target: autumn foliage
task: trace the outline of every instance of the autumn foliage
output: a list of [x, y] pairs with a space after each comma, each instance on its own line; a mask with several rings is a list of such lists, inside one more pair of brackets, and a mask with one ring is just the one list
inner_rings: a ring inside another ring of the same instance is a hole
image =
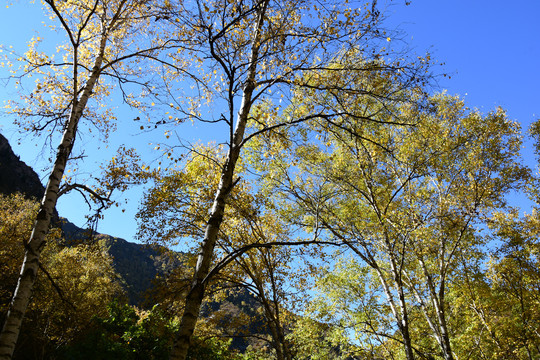
[[[5, 104], [21, 134], [31, 134], [51, 147], [46, 188], [39, 203], [18, 194], [0, 196], [0, 359], [359, 359], [534, 359], [540, 357], [538, 179], [519, 156], [525, 134], [501, 107], [485, 112], [467, 107], [461, 97], [430, 91], [434, 67], [431, 55], [415, 55], [394, 42], [396, 32], [387, 30], [376, 1], [242, 0], [42, 0], [51, 27], [63, 36], [53, 47], [44, 46], [41, 34], [32, 37], [24, 54], [2, 47], [2, 65], [10, 71], [9, 82], [21, 95]], [[71, 241], [52, 222], [58, 197], [80, 194], [78, 200], [94, 211], [88, 215], [92, 231], [112, 206], [123, 206], [116, 195], [145, 183], [139, 198], [126, 199], [127, 205], [139, 204], [137, 241], [153, 245], [170, 259], [145, 265], [158, 267], [144, 303], [128, 305], [125, 295], [126, 279], [122, 279], [106, 245], [91, 231], [88, 241]], [[87, 153], [103, 155], [110, 139], [130, 142], [118, 126], [147, 136], [148, 150], [124, 145], [95, 171], [88, 166]], [[525, 214], [508, 200], [516, 194], [528, 196], [533, 203]], [[199, 140], [187, 139], [182, 130], [197, 125]], [[118, 102], [138, 115], [127, 119], [112, 103]], [[538, 138], [540, 125], [534, 124], [530, 133]]]

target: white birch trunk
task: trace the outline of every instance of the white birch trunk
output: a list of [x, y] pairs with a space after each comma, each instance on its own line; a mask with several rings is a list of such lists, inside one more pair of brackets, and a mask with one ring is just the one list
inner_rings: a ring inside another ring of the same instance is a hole
[[56, 204], [61, 181], [63, 177], [66, 165], [74, 144], [77, 128], [89, 98], [99, 77], [107, 38], [103, 36], [100, 46], [100, 52], [95, 61], [94, 66], [79, 100], [75, 94], [72, 110], [56, 155], [56, 159], [48, 181], [39, 211], [34, 224], [30, 239], [26, 245], [25, 256], [15, 291], [10, 304], [4, 325], [0, 334], [0, 360], [7, 360], [12, 358], [24, 316], [32, 294], [33, 287], [39, 268], [39, 257], [45, 245], [45, 239]]
[[186, 298], [184, 312], [181, 320], [179, 333], [170, 356], [170, 360], [185, 360], [191, 340], [199, 315], [207, 284], [204, 281], [209, 272], [214, 255], [214, 250], [223, 218], [227, 198], [234, 184], [233, 178], [236, 164], [240, 154], [241, 147], [248, 118], [252, 105], [252, 96], [255, 89], [255, 81], [262, 28], [264, 21], [264, 16], [269, 0], [265, 0], [261, 5], [255, 26], [252, 44], [252, 50], [246, 84], [244, 88], [241, 106], [238, 114], [236, 126], [227, 158], [223, 168], [220, 181], [213, 204], [203, 240], [190, 290]]

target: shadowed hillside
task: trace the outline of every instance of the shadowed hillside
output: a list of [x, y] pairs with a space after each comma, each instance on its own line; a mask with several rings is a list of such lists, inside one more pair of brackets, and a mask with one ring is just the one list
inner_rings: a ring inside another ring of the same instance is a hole
[[27, 165], [16, 156], [12, 150], [7, 139], [0, 133], [0, 193], [7, 194], [12, 194], [17, 192], [21, 193], [30, 198], [41, 199], [44, 192], [44, 188], [38, 176], [31, 167]]

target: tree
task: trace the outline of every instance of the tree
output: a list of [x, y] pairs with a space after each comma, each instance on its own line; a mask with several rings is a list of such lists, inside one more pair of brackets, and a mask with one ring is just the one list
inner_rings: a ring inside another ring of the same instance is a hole
[[[103, 315], [107, 306], [113, 299], [123, 297], [124, 292], [120, 284], [120, 278], [113, 267], [112, 260], [106, 250], [98, 245], [81, 245], [70, 247], [58, 248], [51, 243], [44, 252], [43, 266], [54, 283], [46, 279], [42, 279], [37, 290], [41, 296], [30, 304], [31, 314], [31, 319], [38, 319], [47, 329], [47, 341], [53, 344], [57, 348], [73, 342], [83, 331], [89, 327], [93, 317]], [[61, 298], [56, 288], [61, 289]]]
[[288, 336], [294, 347], [293, 351], [295, 359], [304, 360], [315, 360], [334, 359], [338, 360], [347, 359], [356, 359], [353, 355], [357, 349], [349, 343], [350, 340], [344, 332], [342, 328], [318, 321], [307, 316], [300, 317]]
[[[0, 230], [0, 245], [1, 269], [0, 273], [1, 277], [0, 300], [1, 304], [0, 311], [2, 315], [2, 322], [4, 319], [14, 286], [17, 282], [18, 273], [17, 269], [24, 254], [23, 239], [27, 238], [31, 231], [32, 217], [37, 208], [37, 204], [31, 200], [25, 199], [21, 194], [14, 194], [10, 196], [0, 195], [0, 209], [3, 221]], [[56, 238], [52, 236], [48, 240]]]
[[[208, 277], [208, 283], [216, 301], [224, 300], [230, 288], [238, 287], [253, 294], [261, 311], [265, 329], [255, 334], [245, 334], [248, 336], [262, 338], [269, 332], [271, 338], [268, 342], [275, 351], [277, 359], [291, 359], [292, 355], [285, 338], [286, 318], [287, 312], [283, 310], [284, 303], [292, 297], [287, 291], [285, 283], [293, 281], [292, 276], [294, 272], [288, 264], [293, 261], [291, 251], [284, 246], [300, 245], [293, 240], [288, 228], [277, 215], [273, 206], [262, 189], [257, 190], [245, 180], [233, 189], [230, 195], [230, 201], [216, 242], [215, 265]], [[185, 237], [196, 237], [202, 234], [204, 227], [204, 215], [212, 199], [213, 188], [218, 180], [218, 165], [225, 154], [207, 146], [198, 146], [186, 161], [186, 165], [181, 169], [170, 170], [155, 178], [156, 186], [148, 191], [138, 215], [140, 220], [139, 238], [144, 241], [159, 241], [173, 244]], [[249, 321], [258, 321], [252, 318], [257, 314], [249, 314], [245, 317], [232, 314], [223, 314], [234, 319], [224, 320], [214, 311], [209, 321], [216, 322], [216, 326], [224, 328], [226, 335], [234, 337], [240, 335], [241, 327], [255, 332]], [[176, 283], [185, 284], [186, 274], [176, 274], [177, 279]], [[237, 172], [240, 177], [246, 175], [241, 165]], [[171, 277], [166, 287], [171, 288]]]
[[[386, 296], [408, 360], [422, 354], [412, 336], [411, 308], [419, 308], [444, 359], [452, 359], [451, 334], [447, 324], [449, 307], [446, 297], [446, 288], [462, 267], [461, 259], [471, 256], [482, 243], [474, 230], [493, 210], [504, 207], [504, 195], [520, 186], [530, 173], [519, 163], [517, 157], [520, 144], [519, 129], [500, 109], [485, 116], [467, 110], [459, 99], [443, 95], [429, 98], [431, 106], [422, 110], [406, 104], [393, 109], [415, 126], [391, 127], [383, 116], [380, 123], [370, 123], [351, 131], [336, 130], [329, 132], [324, 128], [304, 129], [306, 140], [317, 135], [319, 142], [299, 141], [288, 159], [279, 160], [286, 163], [297, 161], [298, 166], [292, 169], [277, 165], [270, 167], [269, 176], [275, 177], [276, 191], [281, 191], [300, 217], [298, 223], [313, 231], [326, 230], [335, 241], [346, 244], [362, 263], [372, 268], [380, 281], [381, 291]], [[373, 111], [374, 105], [358, 99], [350, 105]]]
[[421, 216], [423, 224], [413, 236], [413, 251], [418, 280], [411, 279], [412, 271], [405, 274], [410, 289], [419, 303], [445, 359], [453, 359], [450, 329], [447, 324], [449, 316], [445, 312], [453, 310], [447, 299], [446, 288], [463, 269], [468, 262], [474, 262], [476, 254], [481, 251], [481, 237], [476, 235], [481, 225], [492, 212], [505, 207], [505, 195], [511, 191], [520, 189], [529, 176], [529, 170], [519, 163], [518, 150], [521, 143], [518, 125], [509, 120], [501, 108], [482, 117], [478, 113], [463, 111], [463, 105], [454, 103], [451, 99], [444, 99], [438, 108], [438, 114], [462, 114], [458, 124], [454, 128], [453, 141], [445, 141], [441, 150], [446, 150], [448, 145], [455, 148], [448, 152], [450, 156], [437, 160], [429, 180], [437, 187], [431, 202], [432, 215], [425, 216], [423, 211], [418, 210], [427, 203], [419, 199], [426, 198], [420, 194], [414, 196], [410, 203], [415, 202], [414, 215]]
[[[209, 211], [205, 216], [205, 228], [198, 259], [182, 319], [179, 338], [171, 359], [184, 359], [195, 327], [205, 291], [207, 276], [211, 271], [217, 239], [231, 192], [240, 180], [235, 174], [244, 144], [264, 134], [279, 136], [280, 129], [312, 119], [337, 120], [346, 113], [358, 121], [369, 121], [372, 114], [349, 113], [346, 107], [331, 108], [322, 104], [300, 113], [292, 110], [285, 116], [274, 116], [284, 113], [284, 105], [278, 104], [304, 89], [316, 92], [331, 93], [342, 99], [348, 96], [362, 96], [383, 103], [394, 101], [397, 93], [380, 88], [364, 88], [362, 83], [355, 82], [340, 84], [337, 78], [344, 82], [350, 72], [378, 73], [396, 79], [396, 86], [410, 87], [420, 85], [425, 79], [426, 71], [423, 64], [412, 62], [387, 50], [389, 35], [381, 29], [378, 14], [371, 12], [371, 4], [327, 2], [323, 6], [317, 2], [307, 1], [200, 1], [171, 3], [169, 21], [178, 28], [176, 40], [182, 41], [184, 49], [175, 59], [185, 70], [178, 75], [193, 83], [191, 88], [198, 91], [194, 97], [190, 91], [175, 93], [171, 87], [171, 92], [175, 97], [171, 103], [179, 115], [172, 123], [194, 120], [213, 124], [227, 136], [217, 141], [225, 144], [228, 153], [219, 164], [219, 181], [213, 190], [213, 200]], [[335, 77], [329, 76], [326, 83], [315, 82], [319, 73], [331, 67]], [[267, 112], [253, 116], [256, 105], [271, 102]], [[378, 61], [382, 56], [390, 59], [385, 63]], [[352, 52], [358, 53], [354, 59], [349, 56]], [[192, 63], [190, 68], [183, 66]]]
[[[167, 359], [169, 350], [176, 330], [176, 323], [157, 305], [148, 311], [142, 311], [114, 300], [105, 306], [106, 312], [92, 319], [92, 326], [75, 342], [59, 350], [60, 359], [120, 359], [124, 360], [137, 359]], [[213, 354], [213, 349], [208, 349], [207, 354]]]
[[[309, 358], [324, 348], [326, 353], [321, 354], [319, 358], [337, 358], [339, 353], [342, 358], [366, 358], [370, 359], [385, 358], [390, 358], [400, 353], [401, 341], [399, 334], [395, 335], [395, 326], [390, 313], [390, 307], [384, 299], [384, 295], [380, 288], [378, 276], [376, 272], [352, 258], [338, 258], [332, 269], [322, 268], [314, 275], [316, 279], [311, 300], [307, 302], [306, 313], [300, 322], [302, 327], [297, 326], [293, 335], [297, 340], [300, 352], [304, 354], [305, 358]], [[309, 344], [310, 340], [315, 342], [308, 349], [304, 349], [305, 343]], [[319, 346], [321, 342], [330, 342], [329, 346], [325, 347]], [[317, 329], [322, 332], [323, 336], [317, 333]]]
[[537, 254], [538, 249], [538, 218], [534, 209], [531, 214], [520, 217], [516, 208], [508, 211], [496, 213], [489, 221], [492, 244], [484, 262], [466, 269], [453, 292], [458, 313], [464, 317], [464, 326], [458, 328], [461, 336], [472, 339], [460, 344], [461, 352], [473, 354], [488, 359], [504, 358], [511, 359], [535, 359], [540, 351], [540, 340], [538, 329], [540, 319], [538, 311], [540, 277]]
[[[67, 37], [67, 44], [58, 46], [62, 59], [55, 59], [53, 55], [37, 51], [37, 45], [42, 39], [36, 36], [30, 43], [28, 52], [17, 59], [23, 63], [17, 77], [17, 84], [33, 74], [37, 77], [33, 91], [23, 95], [21, 103], [9, 102], [13, 113], [17, 115], [21, 128], [31, 131], [62, 131], [62, 138], [58, 147], [42, 201], [29, 240], [25, 243], [26, 253], [19, 279], [0, 337], [0, 359], [10, 359], [13, 352], [24, 314], [27, 307], [38, 271], [40, 255], [46, 243], [45, 238], [57, 199], [60, 194], [74, 188], [89, 188], [82, 185], [63, 183], [67, 161], [73, 158], [72, 151], [82, 118], [89, 126], [107, 130], [114, 125], [114, 117], [103, 101], [109, 94], [115, 79], [121, 84], [131, 83], [150, 91], [151, 86], [138, 78], [143, 72], [137, 61], [142, 58], [157, 58], [157, 51], [165, 45], [158, 36], [144, 37], [153, 21], [155, 11], [151, 9], [156, 2], [131, 0], [58, 2], [54, 0], [44, 0], [50, 16], [58, 21], [58, 28]], [[134, 96], [124, 92], [124, 99], [131, 105], [139, 104]], [[93, 191], [93, 196], [108, 201]]]

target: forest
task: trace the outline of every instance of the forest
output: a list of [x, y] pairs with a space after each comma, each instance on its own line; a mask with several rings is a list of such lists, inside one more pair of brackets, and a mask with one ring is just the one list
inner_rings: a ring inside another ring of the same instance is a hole
[[[437, 77], [447, 77], [430, 53], [419, 55], [397, 40], [401, 34], [385, 26], [386, 16], [377, 1], [249, 0], [41, 0], [49, 30], [30, 39], [24, 54], [0, 44], [0, 66], [10, 73], [5, 83], [19, 94], [5, 103], [5, 115], [25, 138], [40, 143], [48, 160], [46, 186], [0, 192], [0, 359], [228, 359], [232, 360], [533, 359], [540, 358], [540, 223], [535, 204], [540, 200], [538, 175], [520, 156], [524, 139], [534, 142], [540, 155], [540, 120], [525, 130], [499, 106], [484, 112], [467, 106], [462, 97], [432, 90]], [[108, 210], [127, 203], [137, 202], [137, 240], [141, 247], [95, 232]], [[79, 233], [56, 210], [58, 198], [76, 193], [81, 207], [89, 207], [87, 230]], [[125, 141], [116, 151], [107, 146], [128, 128], [157, 141], [148, 146], [154, 155]], [[19, 186], [35, 173], [15, 181], [15, 161], [1, 159], [5, 178]], [[198, 125], [199, 139], [195, 142], [183, 137], [184, 128]], [[98, 153], [107, 157], [95, 172], [89, 165], [89, 157]], [[528, 198], [532, 209], [525, 213], [509, 198]], [[136, 118], [116, 113], [116, 102], [132, 110]], [[140, 198], [122, 197], [132, 188], [143, 189]], [[53, 46], [43, 40], [53, 31], [60, 40]]]

